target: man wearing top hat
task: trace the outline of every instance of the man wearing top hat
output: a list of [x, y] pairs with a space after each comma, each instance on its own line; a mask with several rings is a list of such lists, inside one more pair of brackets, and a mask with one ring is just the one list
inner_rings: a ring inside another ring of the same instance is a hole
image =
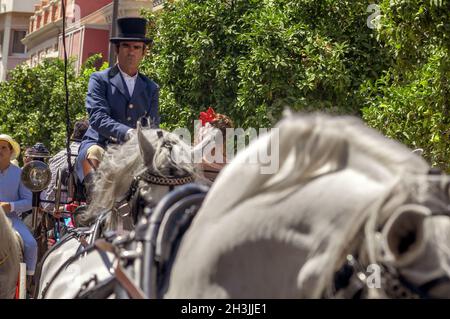
[[94, 171], [101, 161], [105, 148], [111, 143], [122, 143], [128, 140], [136, 126], [139, 118], [146, 117], [150, 119], [153, 127], [158, 127], [160, 119], [158, 110], [159, 100], [159, 86], [153, 81], [142, 74], [138, 72], [139, 65], [146, 53], [146, 46], [153, 41], [146, 37], [146, 20], [142, 18], [129, 17], [117, 19], [119, 35], [109, 40], [116, 45], [117, 64], [110, 68], [92, 74], [89, 81], [86, 102], [86, 108], [89, 115], [89, 126], [80, 146], [76, 167], [76, 172], [79, 179], [85, 186], [89, 202]]

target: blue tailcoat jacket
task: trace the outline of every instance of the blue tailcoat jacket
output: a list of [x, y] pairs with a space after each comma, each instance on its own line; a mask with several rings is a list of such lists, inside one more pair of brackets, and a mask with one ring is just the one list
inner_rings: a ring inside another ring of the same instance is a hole
[[160, 120], [158, 109], [159, 103], [159, 86], [147, 77], [139, 73], [135, 85], [133, 96], [130, 96], [125, 82], [117, 66], [105, 70], [93, 73], [90, 78], [88, 86], [88, 91], [86, 99], [86, 109], [89, 115], [89, 121], [90, 125], [82, 140], [76, 165], [76, 170], [78, 178], [83, 181], [84, 177], [82, 167], [82, 161], [85, 159], [87, 150], [91, 145], [96, 144], [105, 147], [110, 143], [124, 143], [127, 131], [131, 128], [136, 128], [138, 119], [145, 116], [151, 119], [152, 127], [158, 127]]

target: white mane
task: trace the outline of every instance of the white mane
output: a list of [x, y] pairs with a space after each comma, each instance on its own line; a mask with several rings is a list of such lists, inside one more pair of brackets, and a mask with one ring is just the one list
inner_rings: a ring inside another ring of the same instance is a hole
[[17, 245], [14, 231], [12, 227], [11, 222], [6, 216], [3, 209], [0, 206], [0, 261], [9, 253], [16, 248]]
[[6, 216], [4, 211], [0, 206], [0, 299], [5, 298], [11, 298], [14, 294], [15, 284], [19, 270], [19, 264], [20, 248], [14, 231], [10, 221]]

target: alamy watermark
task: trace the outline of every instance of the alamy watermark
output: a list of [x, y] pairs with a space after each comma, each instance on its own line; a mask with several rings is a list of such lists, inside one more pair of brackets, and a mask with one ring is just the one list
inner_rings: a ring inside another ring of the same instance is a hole
[[[371, 12], [366, 21], [368, 28], [373, 29], [378, 29], [381, 25], [381, 19], [382, 15], [381, 12], [380, 5], [376, 4], [371, 4], [367, 6], [366, 12]], [[443, 7], [443, 0], [430, 0], [429, 2], [431, 6]], [[390, 3], [390, 7], [395, 6], [398, 1], [399, 0], [391, 0]]]
[[375, 29], [379, 28], [380, 24], [381, 14], [380, 6], [376, 4], [370, 4], [367, 8], [366, 12], [373, 12], [372, 14], [368, 16], [366, 23], [369, 29]]
[[381, 267], [377, 264], [371, 264], [366, 268], [366, 273], [365, 282], [368, 288], [375, 289], [380, 289], [381, 287]]

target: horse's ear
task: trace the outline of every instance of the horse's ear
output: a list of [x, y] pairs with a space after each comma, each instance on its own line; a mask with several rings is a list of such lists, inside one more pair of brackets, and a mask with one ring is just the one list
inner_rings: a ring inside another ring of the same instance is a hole
[[139, 120], [137, 123], [137, 132], [138, 140], [140, 151], [144, 161], [144, 163], [147, 167], [151, 167], [153, 164], [153, 159], [155, 154], [155, 150], [151, 143], [150, 143], [144, 135], [142, 130], [142, 126]]
[[285, 108], [283, 111], [283, 117], [286, 118], [291, 118], [295, 115], [294, 114], [291, 108]]
[[426, 217], [430, 215], [429, 210], [424, 206], [409, 204], [400, 207], [387, 222], [383, 230], [383, 238], [384, 240], [386, 257], [399, 266], [404, 266], [420, 258], [425, 246], [426, 242], [424, 231], [424, 222]]

